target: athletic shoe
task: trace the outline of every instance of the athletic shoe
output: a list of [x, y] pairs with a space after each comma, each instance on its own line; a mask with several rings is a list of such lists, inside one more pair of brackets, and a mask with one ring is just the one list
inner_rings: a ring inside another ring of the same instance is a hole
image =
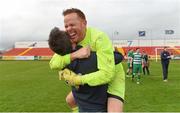
[[126, 75], [126, 77], [131, 77], [131, 75]]
[[132, 82], [134, 82], [134, 78], [131, 78]]

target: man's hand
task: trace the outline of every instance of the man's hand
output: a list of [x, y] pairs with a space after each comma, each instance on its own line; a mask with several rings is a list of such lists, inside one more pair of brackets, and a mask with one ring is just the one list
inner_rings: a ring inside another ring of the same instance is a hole
[[90, 55], [90, 46], [86, 46], [88, 47], [84, 47], [72, 53], [71, 54], [71, 61], [73, 61], [75, 59], [79, 59], [88, 58]]
[[63, 69], [65, 70], [59, 71], [59, 79], [61, 80], [65, 80], [69, 85], [74, 86], [81, 85], [82, 83], [79, 75], [76, 74], [72, 71], [68, 69]]
[[171, 56], [167, 56], [168, 59], [173, 58]]

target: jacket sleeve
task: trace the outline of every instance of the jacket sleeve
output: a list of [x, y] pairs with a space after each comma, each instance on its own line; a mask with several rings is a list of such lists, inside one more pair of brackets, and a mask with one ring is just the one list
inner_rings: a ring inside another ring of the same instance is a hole
[[[171, 58], [169, 56], [171, 55], [167, 52], [162, 52], [161, 55], [161, 59], [163, 60], [167, 60]], [[167, 55], [164, 55], [165, 54]]]
[[161, 59], [164, 60], [165, 60], [164, 52], [162, 52], [161, 55]]
[[51, 69], [53, 69], [62, 70], [66, 65], [70, 64], [71, 60], [70, 62], [70, 54], [68, 54], [63, 56], [56, 54], [55, 53], [49, 63]]
[[82, 76], [81, 77], [82, 84], [87, 84], [91, 86], [95, 86], [105, 84], [109, 82], [113, 79], [115, 71], [115, 64], [114, 60], [113, 47], [111, 42], [106, 34], [101, 34], [98, 38], [95, 43], [95, 48], [96, 48], [98, 71], [87, 74], [86, 74]]

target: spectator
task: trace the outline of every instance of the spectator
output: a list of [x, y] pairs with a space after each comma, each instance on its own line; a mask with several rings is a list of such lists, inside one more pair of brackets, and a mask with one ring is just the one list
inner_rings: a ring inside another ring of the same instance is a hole
[[168, 78], [168, 71], [169, 63], [171, 58], [170, 54], [167, 50], [167, 47], [164, 47], [164, 49], [161, 53], [161, 61], [163, 73], [163, 81], [166, 82], [167, 82]]
[[149, 61], [148, 56], [144, 50], [142, 52], [142, 57], [143, 61], [142, 65], [143, 69], [143, 73], [145, 76], [146, 72], [147, 70], [147, 75], [149, 75], [150, 74], [149, 69]]

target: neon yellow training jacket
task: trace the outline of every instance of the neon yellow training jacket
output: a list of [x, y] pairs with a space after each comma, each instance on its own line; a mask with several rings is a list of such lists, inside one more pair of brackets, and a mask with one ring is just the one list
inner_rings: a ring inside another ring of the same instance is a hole
[[[108, 36], [105, 33], [98, 30], [94, 28], [87, 28], [85, 38], [77, 45], [80, 45], [84, 47], [88, 45], [90, 45], [91, 49], [91, 51], [96, 51], [97, 57], [98, 71], [83, 75], [81, 78], [82, 84], [87, 84], [91, 86], [95, 86], [103, 84], [110, 82], [113, 78], [115, 74], [115, 65], [114, 60], [113, 47], [111, 41], [110, 41]], [[63, 56], [57, 55], [59, 54], [54, 54], [49, 64], [51, 69], [59, 69], [59, 70], [63, 69], [66, 65], [70, 64], [70, 54], [68, 54]]]

